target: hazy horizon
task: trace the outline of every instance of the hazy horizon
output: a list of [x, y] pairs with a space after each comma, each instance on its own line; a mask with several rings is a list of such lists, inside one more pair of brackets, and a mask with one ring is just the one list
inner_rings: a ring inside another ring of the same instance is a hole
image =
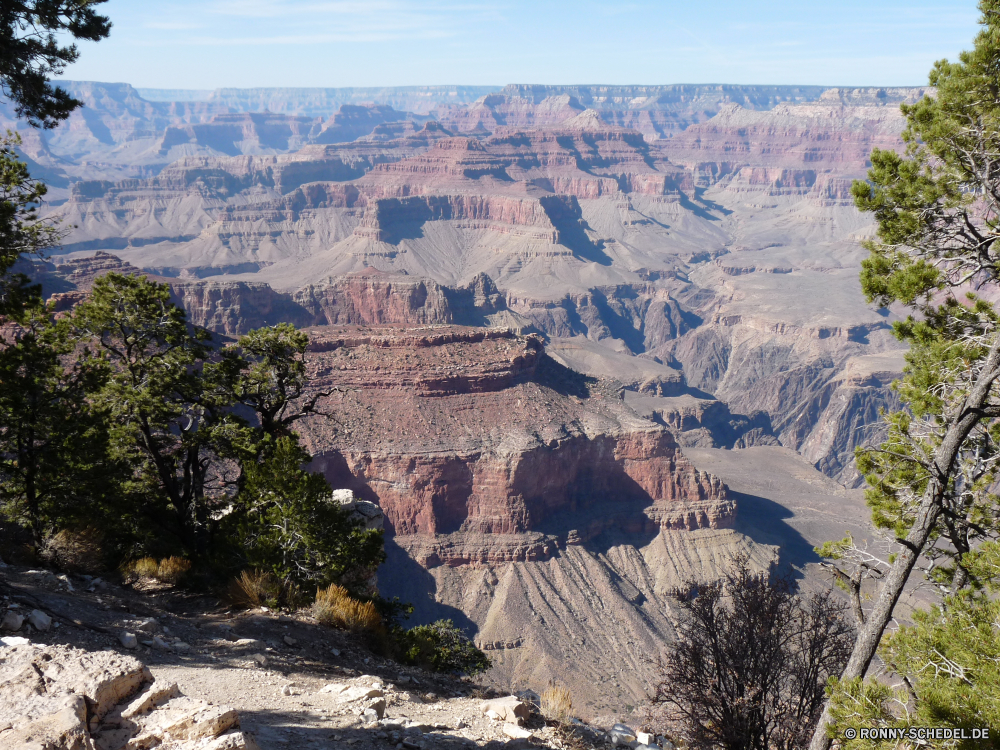
[[426, 85], [497, 86], [516, 81], [566, 82], [550, 85], [640, 85], [638, 81], [679, 81], [694, 84], [860, 86], [920, 86], [935, 59], [952, 58], [971, 45], [979, 16], [973, 1], [914, 0], [875, 7], [861, 0], [842, 0], [811, 8], [791, 0], [705, 3], [696, 7], [672, 0], [657, 3], [586, 0], [573, 4], [520, 0], [495, 3], [454, 0], [198, 0], [170, 0], [152, 5], [126, 0], [111, 0], [102, 8], [115, 24], [110, 38], [98, 44], [81, 43], [81, 60], [66, 71], [65, 80], [114, 82], [126, 77], [135, 88], [204, 91], [219, 88], [357, 88]]

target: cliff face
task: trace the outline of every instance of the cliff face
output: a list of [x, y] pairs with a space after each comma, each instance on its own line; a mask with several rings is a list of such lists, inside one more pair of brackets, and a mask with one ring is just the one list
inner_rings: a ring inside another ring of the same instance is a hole
[[[378, 503], [385, 514], [389, 560], [379, 571], [380, 593], [418, 603], [418, 621], [449, 617], [476, 633], [476, 640], [496, 661], [495, 679], [540, 690], [552, 678], [570, 686], [581, 710], [603, 710], [617, 700], [639, 701], [654, 671], [643, 655], [658, 652], [673, 635], [668, 591], [686, 576], [706, 576], [733, 551], [745, 550], [762, 566], [771, 552], [732, 529], [737, 520], [737, 503], [720, 480], [691, 466], [669, 432], [632, 411], [622, 400], [618, 384], [578, 375], [547, 357], [539, 338], [480, 328], [429, 326], [341, 326], [310, 329], [309, 370], [312, 388], [330, 393], [319, 400], [318, 409], [331, 417], [303, 420], [300, 429], [318, 468], [336, 486]], [[579, 652], [571, 659], [558, 657], [569, 648]]]
[[[895, 404], [887, 375], [875, 384], [855, 385], [842, 375], [870, 357], [893, 359], [884, 372], [899, 372], [901, 350], [888, 333], [894, 316], [868, 309], [858, 288], [859, 241], [872, 229], [850, 204], [850, 180], [863, 176], [870, 148], [898, 148], [902, 119], [895, 104], [921, 96], [925, 90], [709, 87], [515, 87], [466, 107], [441, 109], [442, 124], [416, 118], [372, 125], [372, 133], [349, 143], [309, 145], [293, 153], [250, 156], [192, 155], [150, 177], [79, 183], [60, 213], [75, 229], [66, 251], [111, 250], [136, 267], [170, 279], [198, 322], [229, 334], [282, 318], [304, 325], [355, 323], [466, 323], [502, 325], [595, 346], [576, 364], [586, 372], [636, 371], [622, 381], [652, 397], [718, 399], [728, 416], [695, 439], [729, 445], [771, 439], [797, 449], [833, 476], [855, 483], [851, 457], [858, 440], [877, 437], [877, 409]], [[348, 108], [318, 125], [333, 138], [396, 115], [375, 105], [363, 111]], [[490, 302], [470, 302], [471, 286], [484, 277], [497, 286]], [[668, 138], [630, 129], [642, 120], [674, 123]], [[620, 365], [620, 356], [642, 358], [643, 364]], [[673, 406], [666, 402], [649, 411], [669, 415]]]
[[311, 420], [305, 431], [317, 464], [333, 483], [379, 502], [396, 536], [459, 535], [461, 552], [448, 551], [453, 540], [428, 542], [435, 551], [421, 555], [422, 565], [493, 560], [491, 540], [495, 535], [528, 535], [534, 542], [515, 553], [504, 547], [500, 559], [543, 559], [571, 540], [585, 541], [612, 528], [655, 535], [661, 529], [729, 528], [736, 510], [720, 482], [691, 468], [669, 432], [634, 415], [610, 387], [575, 376], [545, 356], [539, 339], [518, 337], [508, 331], [431, 327], [420, 329], [311, 329], [310, 386], [320, 390], [343, 389], [324, 400], [325, 408], [337, 414], [338, 426]]

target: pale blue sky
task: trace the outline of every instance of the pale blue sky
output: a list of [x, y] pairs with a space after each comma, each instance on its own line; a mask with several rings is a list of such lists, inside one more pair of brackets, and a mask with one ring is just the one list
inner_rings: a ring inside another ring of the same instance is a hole
[[67, 80], [127, 81], [138, 87], [209, 89], [219, 87], [285, 86], [326, 87], [436, 84], [581, 83], [638, 84], [699, 83], [859, 85], [923, 85], [932, 62], [970, 47], [978, 16], [973, 0], [771, 0], [706, 0], [642, 2], [513, 0], [111, 0], [104, 6], [115, 26], [108, 41], [81, 44], [82, 60], [67, 71]]

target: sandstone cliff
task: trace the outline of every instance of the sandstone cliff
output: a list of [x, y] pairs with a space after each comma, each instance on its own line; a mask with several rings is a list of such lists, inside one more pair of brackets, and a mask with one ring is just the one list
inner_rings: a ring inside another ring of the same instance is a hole
[[[301, 427], [315, 464], [333, 484], [379, 504], [385, 514], [390, 560], [378, 573], [382, 593], [416, 602], [421, 619], [448, 615], [478, 631], [477, 639], [498, 661], [495, 681], [517, 680], [536, 689], [557, 676], [571, 685], [582, 704], [596, 709], [620, 698], [634, 703], [651, 673], [641, 654], [654, 653], [672, 634], [667, 591], [685, 575], [700, 575], [734, 549], [748, 549], [762, 565], [770, 553], [731, 529], [737, 518], [737, 505], [719, 480], [692, 467], [668, 430], [635, 414], [622, 400], [618, 384], [580, 376], [548, 358], [539, 339], [496, 330], [440, 326], [310, 328], [310, 386], [328, 393], [318, 407], [331, 417], [309, 419]], [[556, 655], [585, 642], [573, 664], [558, 663]], [[593, 682], [601, 672], [617, 676], [597, 691]]]

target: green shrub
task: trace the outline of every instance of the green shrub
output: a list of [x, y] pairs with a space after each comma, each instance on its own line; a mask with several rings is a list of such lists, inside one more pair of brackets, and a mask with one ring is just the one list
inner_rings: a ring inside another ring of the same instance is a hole
[[397, 643], [401, 653], [401, 660], [407, 663], [419, 666], [430, 671], [475, 674], [489, 669], [492, 665], [488, 657], [472, 643], [470, 639], [449, 620], [440, 620], [429, 625], [422, 625], [398, 632]]

